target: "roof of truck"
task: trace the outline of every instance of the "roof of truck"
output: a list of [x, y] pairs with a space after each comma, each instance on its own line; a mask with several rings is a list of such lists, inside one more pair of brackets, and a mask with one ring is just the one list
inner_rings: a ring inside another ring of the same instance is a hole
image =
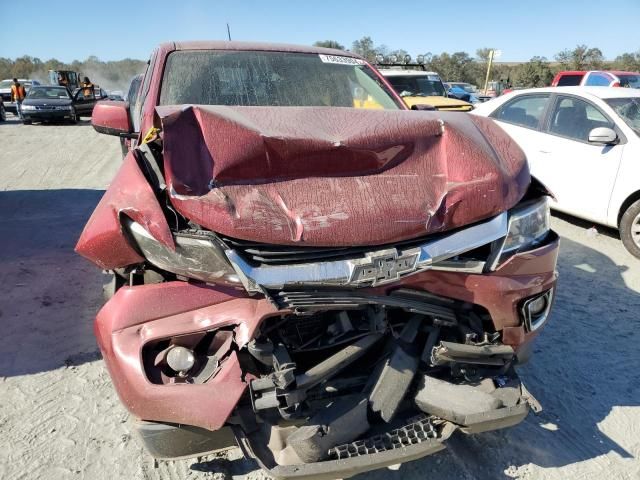
[[263, 51], [306, 53], [347, 56], [357, 58], [361, 58], [360, 56], [351, 52], [328, 48], [276, 43], [256, 42], [224, 41], [183, 41], [179, 42], [172, 42], [162, 45], [171, 50], [218, 50]]
[[437, 72], [429, 71], [418, 70], [400, 69], [385, 69], [383, 68], [379, 70], [382, 75], [386, 77], [403, 76], [422, 76], [437, 75], [439, 76]]

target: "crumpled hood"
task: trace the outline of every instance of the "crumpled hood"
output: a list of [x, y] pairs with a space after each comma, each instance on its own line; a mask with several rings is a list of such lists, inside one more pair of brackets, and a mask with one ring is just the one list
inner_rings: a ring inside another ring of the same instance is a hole
[[530, 182], [525, 156], [518, 146], [489, 119], [457, 113], [406, 111], [367, 111], [348, 108], [288, 107], [169, 106], [156, 109], [162, 129], [165, 175], [172, 204], [184, 216], [206, 228], [231, 237], [265, 243], [315, 246], [351, 246], [384, 244], [457, 228], [495, 215], [515, 205], [523, 196]]

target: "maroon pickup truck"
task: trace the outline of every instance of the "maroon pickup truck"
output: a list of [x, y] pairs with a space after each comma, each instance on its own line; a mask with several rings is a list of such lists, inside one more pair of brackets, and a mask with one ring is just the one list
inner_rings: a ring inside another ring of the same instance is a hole
[[[112, 274], [109, 300], [96, 317], [95, 332], [115, 388], [133, 418], [143, 444], [157, 459], [195, 456], [236, 444], [275, 478], [344, 478], [369, 470], [410, 461], [442, 449], [446, 440], [456, 429], [468, 434], [512, 426], [540, 407], [519, 379], [515, 367], [529, 358], [532, 342], [547, 322], [554, 297], [558, 237], [550, 228], [546, 189], [530, 176], [523, 152], [491, 119], [445, 112], [410, 111], [371, 64], [351, 53], [320, 48], [229, 42], [162, 44], [153, 54], [142, 84], [140, 108], [132, 112], [124, 102], [100, 102], [91, 119], [96, 131], [135, 139], [137, 146], [131, 150], [79, 239], [76, 251]], [[133, 132], [131, 117], [141, 128]]]

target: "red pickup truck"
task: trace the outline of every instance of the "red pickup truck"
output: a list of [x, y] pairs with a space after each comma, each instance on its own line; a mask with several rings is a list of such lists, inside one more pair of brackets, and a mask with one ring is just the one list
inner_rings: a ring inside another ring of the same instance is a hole
[[547, 322], [555, 295], [558, 236], [549, 228], [548, 192], [530, 175], [523, 152], [491, 119], [445, 112], [411, 111], [380, 74], [363, 59], [349, 52], [300, 46], [227, 42], [164, 43], [153, 54], [142, 84], [138, 132], [133, 131], [127, 103], [104, 102], [97, 104], [91, 121], [98, 132], [137, 138], [138, 146], [132, 149], [83, 231], [75, 250], [113, 275], [111, 297], [96, 317], [95, 333], [113, 382], [146, 448], [159, 459], [192, 456], [237, 444], [275, 478], [346, 478], [360, 472], [413, 460], [444, 448], [444, 442], [456, 429], [468, 434], [512, 426], [540, 407], [518, 378], [515, 366], [527, 360], [533, 341]]

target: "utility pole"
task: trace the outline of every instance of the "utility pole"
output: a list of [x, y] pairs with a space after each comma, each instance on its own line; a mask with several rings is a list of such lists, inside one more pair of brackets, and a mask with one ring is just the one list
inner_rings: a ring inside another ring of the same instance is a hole
[[487, 95], [488, 83], [490, 75], [490, 71], [491, 69], [494, 56], [494, 51], [493, 49], [489, 51], [489, 56], [487, 70], [484, 87], [484, 94]]
[[226, 26], [227, 28], [228, 40], [231, 41], [231, 37], [229, 24], [227, 21]]
[[489, 57], [485, 82], [484, 88], [484, 92], [485, 96], [487, 94], [489, 78], [490, 78], [490, 72], [492, 65], [494, 59], [498, 58], [502, 55], [502, 51], [501, 50], [497, 50], [491, 49], [489, 53]]

